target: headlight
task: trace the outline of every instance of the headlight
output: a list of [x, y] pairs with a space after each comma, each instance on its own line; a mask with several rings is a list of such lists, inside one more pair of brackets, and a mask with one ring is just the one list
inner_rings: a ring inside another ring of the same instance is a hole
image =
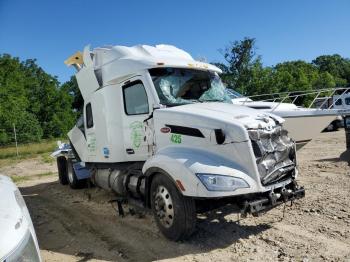
[[40, 262], [39, 254], [38, 254], [32, 235], [29, 230], [28, 231], [23, 239], [19, 245], [5, 260], [5, 262], [30, 262]]
[[239, 188], [249, 188], [249, 187], [248, 183], [244, 180], [240, 178], [229, 176], [213, 174], [201, 173], [196, 173], [197, 176], [207, 189], [209, 191], [233, 191]]

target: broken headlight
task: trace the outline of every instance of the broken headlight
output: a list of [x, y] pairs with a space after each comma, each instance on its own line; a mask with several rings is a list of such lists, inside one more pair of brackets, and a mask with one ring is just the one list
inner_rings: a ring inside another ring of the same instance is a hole
[[247, 182], [241, 178], [223, 175], [214, 174], [202, 173], [197, 173], [196, 175], [204, 185], [207, 189], [209, 191], [233, 191], [239, 188], [249, 188], [249, 186]]

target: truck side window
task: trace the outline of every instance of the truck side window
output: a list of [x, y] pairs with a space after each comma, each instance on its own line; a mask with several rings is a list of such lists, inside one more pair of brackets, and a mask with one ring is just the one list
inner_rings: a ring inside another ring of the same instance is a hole
[[93, 122], [93, 117], [91, 103], [88, 103], [86, 106], [86, 120], [87, 128], [89, 128], [93, 127], [94, 123]]
[[124, 107], [126, 115], [134, 115], [145, 114], [149, 113], [149, 108], [147, 95], [145, 89], [145, 88], [142, 82], [138, 80], [138, 81], [133, 82], [123, 86]]

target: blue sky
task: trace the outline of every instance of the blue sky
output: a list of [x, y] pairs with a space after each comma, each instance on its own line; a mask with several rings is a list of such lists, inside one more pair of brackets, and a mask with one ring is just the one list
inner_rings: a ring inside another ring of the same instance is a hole
[[301, 59], [310, 61], [319, 55], [336, 53], [350, 58], [350, 1], [296, 0], [285, 1], [279, 0], [193, 1], [188, 0], [164, 1], [117, 1], [61, 0], [57, 1], [43, 0], [0, 0], [0, 53], [8, 53], [21, 59], [37, 58], [39, 64], [49, 73], [57, 76], [61, 82], [68, 80], [75, 71], [62, 63], [69, 56], [89, 43], [94, 47], [108, 44], [119, 45], [152, 44], [165, 43], [177, 46], [191, 53], [194, 58], [204, 57], [209, 61], [223, 61], [222, 57], [218, 51], [231, 41], [239, 40], [246, 36], [257, 38], [257, 53], [261, 55], [265, 65], [273, 65], [281, 61]]

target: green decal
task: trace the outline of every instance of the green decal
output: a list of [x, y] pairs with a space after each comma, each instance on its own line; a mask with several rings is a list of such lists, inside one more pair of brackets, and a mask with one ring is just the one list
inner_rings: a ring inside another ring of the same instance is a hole
[[94, 133], [90, 133], [92, 134], [87, 134], [87, 144], [88, 150], [90, 155], [94, 155], [96, 152], [96, 137]]
[[182, 142], [182, 138], [180, 134], [172, 134], [170, 139], [173, 143], [180, 144]]
[[130, 127], [131, 131], [131, 140], [134, 148], [139, 148], [143, 139], [143, 126], [142, 122], [138, 121], [134, 121], [136, 122], [131, 123], [129, 127]]

